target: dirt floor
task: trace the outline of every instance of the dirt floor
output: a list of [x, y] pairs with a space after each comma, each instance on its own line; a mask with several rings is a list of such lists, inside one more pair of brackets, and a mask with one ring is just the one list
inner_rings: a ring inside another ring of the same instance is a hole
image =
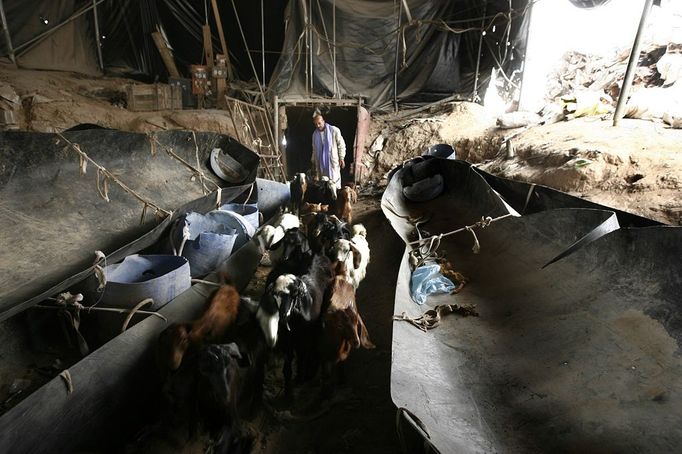
[[[395, 283], [403, 247], [380, 210], [378, 197], [361, 196], [354, 208], [354, 220], [366, 226], [371, 252], [371, 259], [366, 278], [357, 290], [357, 303], [376, 350], [354, 350], [344, 365], [345, 381], [339, 384], [330, 400], [322, 401], [318, 398], [320, 387], [317, 380], [294, 389], [293, 403], [284, 402], [281, 393], [283, 385], [281, 361], [274, 361], [268, 369], [264, 399], [266, 403], [261, 415], [250, 427], [257, 436], [254, 453], [263, 454], [278, 453], [395, 453], [399, 450], [395, 427], [396, 410], [391, 400], [389, 385], [390, 381], [393, 303], [395, 296]], [[255, 297], [260, 295], [269, 267], [261, 266], [255, 278], [245, 293]]]
[[[389, 115], [374, 119], [370, 136], [372, 145], [380, 135], [384, 140], [383, 147], [372, 146], [363, 161], [373, 181], [385, 184], [384, 176], [393, 166], [422, 153], [432, 144], [445, 143], [455, 146], [457, 157], [472, 163], [493, 174], [509, 178], [548, 186], [592, 201], [674, 225], [682, 225], [682, 130], [669, 128], [662, 123], [643, 120], [623, 119], [619, 127], [613, 127], [611, 120], [598, 117], [587, 117], [546, 125], [536, 126], [519, 133], [520, 129], [504, 130], [495, 127], [495, 118], [487, 115], [482, 106], [470, 103], [454, 103], [440, 106], [437, 112], [423, 112], [410, 119], [396, 119]], [[511, 141], [511, 150], [502, 145], [505, 138], [518, 133]]]

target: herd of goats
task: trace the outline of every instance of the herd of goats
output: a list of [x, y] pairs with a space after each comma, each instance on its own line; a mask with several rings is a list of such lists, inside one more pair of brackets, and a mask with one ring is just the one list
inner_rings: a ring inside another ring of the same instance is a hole
[[363, 224], [352, 225], [352, 205], [358, 201], [354, 187], [346, 186], [338, 190], [330, 180], [308, 181], [306, 174], [297, 174], [290, 184], [291, 197], [289, 206], [273, 219], [272, 223], [260, 227], [252, 239], [263, 254], [268, 253], [272, 267], [259, 302], [241, 296], [225, 275], [222, 284], [208, 301], [202, 315], [194, 321], [172, 324], [160, 334], [156, 348], [156, 358], [163, 382], [161, 401], [161, 422], [154, 427], [165, 427], [164, 432], [180, 445], [182, 441], [205, 433], [213, 442], [213, 452], [245, 452], [245, 437], [240, 434], [240, 420], [256, 413], [262, 402], [266, 365], [275, 354], [283, 356], [284, 400], [290, 402], [293, 386], [316, 379], [320, 382], [319, 402], [332, 396], [339, 363], [345, 361], [354, 348], [374, 348], [356, 304], [355, 293], [366, 273], [371, 254]]

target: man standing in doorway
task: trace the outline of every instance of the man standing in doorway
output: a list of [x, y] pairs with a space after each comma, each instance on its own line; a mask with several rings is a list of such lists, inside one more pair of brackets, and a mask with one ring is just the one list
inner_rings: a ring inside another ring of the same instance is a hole
[[312, 153], [312, 168], [314, 173], [314, 177], [318, 180], [325, 176], [335, 183], [337, 188], [341, 189], [341, 171], [345, 166], [346, 145], [339, 128], [325, 122], [324, 118], [317, 109], [313, 115], [313, 122], [316, 128], [313, 134], [312, 139], [313, 152]]

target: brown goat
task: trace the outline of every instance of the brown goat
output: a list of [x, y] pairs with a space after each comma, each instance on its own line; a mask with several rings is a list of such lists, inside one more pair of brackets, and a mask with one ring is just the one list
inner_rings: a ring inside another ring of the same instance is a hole
[[375, 346], [369, 338], [368, 332], [358, 311], [355, 299], [354, 287], [341, 276], [336, 276], [327, 293], [327, 308], [322, 318], [323, 324], [322, 340], [320, 344], [322, 361], [329, 369], [332, 365], [346, 360], [352, 349], [361, 347], [372, 350]]
[[332, 210], [334, 215], [351, 225], [352, 222], [352, 205], [357, 203], [357, 194], [355, 190], [349, 186], [345, 186], [337, 191], [337, 199]]
[[300, 217], [308, 214], [312, 214], [320, 212], [327, 212], [329, 208], [329, 205], [324, 205], [320, 203], [313, 203], [303, 202], [300, 212]]
[[240, 302], [239, 294], [233, 285], [225, 284], [220, 287], [214, 295], [200, 319], [193, 322], [190, 334], [190, 340], [194, 343], [206, 342], [211, 343], [217, 342], [221, 340], [225, 333], [234, 323], [236, 319]]
[[229, 328], [234, 325], [238, 313], [240, 302], [240, 297], [233, 285], [225, 284], [220, 287], [211, 299], [201, 317], [193, 322], [186, 323], [172, 324], [160, 334], [157, 346], [157, 361], [162, 372], [172, 371], [178, 369], [182, 362], [184, 355], [190, 347], [206, 343], [220, 342]]
[[178, 369], [189, 346], [189, 334], [191, 327], [191, 323], [173, 323], [160, 333], [156, 350], [156, 358], [159, 369], [163, 372], [173, 371]]

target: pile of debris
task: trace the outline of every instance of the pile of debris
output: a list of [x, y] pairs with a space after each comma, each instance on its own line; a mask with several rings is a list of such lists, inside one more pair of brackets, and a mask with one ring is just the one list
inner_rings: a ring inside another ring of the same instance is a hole
[[[579, 91], [602, 91], [614, 99], [618, 97], [629, 59], [630, 49], [628, 48], [609, 56], [602, 56], [585, 54], [578, 52], [566, 52], [561, 63], [550, 77], [548, 84], [547, 101], [552, 102]], [[642, 51], [633, 81], [633, 86], [641, 86], [646, 87], [661, 86], [665, 83], [655, 64], [666, 54], [666, 46], [658, 45], [651, 45]]]
[[[625, 112], [625, 117], [652, 120], [663, 120], [674, 128], [682, 128], [682, 44], [670, 43], [666, 45], [650, 45], [642, 51], [636, 68], [630, 97]], [[570, 52], [565, 55], [562, 64], [550, 79], [547, 98], [547, 102], [564, 104], [584, 97], [599, 99], [606, 110], [611, 110], [618, 98], [628, 62], [630, 49], [626, 49], [608, 57], [588, 55], [576, 52]], [[597, 109], [593, 114], [604, 113], [604, 109]]]

